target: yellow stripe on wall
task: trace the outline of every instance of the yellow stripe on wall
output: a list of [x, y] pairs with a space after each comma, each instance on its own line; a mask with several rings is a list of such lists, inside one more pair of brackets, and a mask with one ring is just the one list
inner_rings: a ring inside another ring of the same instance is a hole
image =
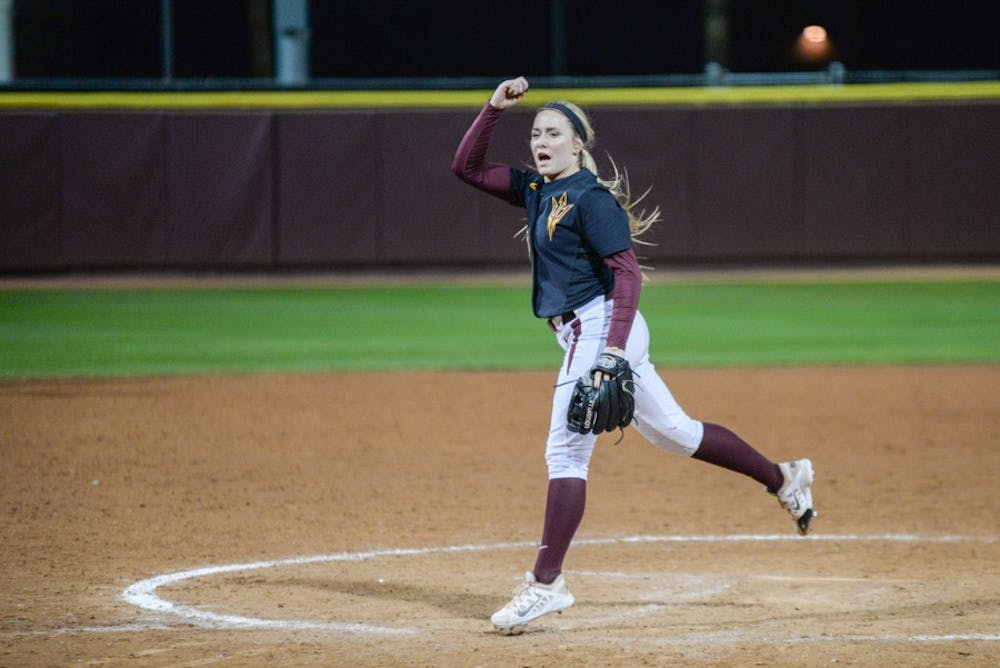
[[[12, 91], [0, 92], [0, 110], [119, 109], [150, 110], [225, 109], [333, 109], [479, 108], [488, 100], [492, 90], [397, 90], [385, 91], [359, 90], [355, 91], [308, 91], [76, 92]], [[568, 99], [583, 105], [620, 106], [696, 106], [757, 104], [909, 102], [963, 100], [1000, 100], [1000, 81], [979, 82], [812, 85], [636, 88], [532, 88], [526, 101], [539, 104], [552, 99]]]

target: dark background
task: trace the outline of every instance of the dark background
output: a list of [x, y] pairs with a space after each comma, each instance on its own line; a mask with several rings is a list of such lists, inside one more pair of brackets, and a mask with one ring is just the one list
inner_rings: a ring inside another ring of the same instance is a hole
[[[447, 168], [476, 109], [13, 109], [0, 110], [0, 273], [134, 269], [277, 270], [437, 266], [487, 267], [524, 266], [524, 247], [512, 239], [524, 213], [461, 184]], [[1000, 106], [994, 94], [975, 99], [891, 100], [846, 104], [603, 105], [591, 112], [600, 129], [599, 161], [609, 149], [638, 187], [654, 186], [651, 199], [665, 214], [638, 251], [654, 265], [994, 261], [1000, 256], [1000, 132]], [[911, 73], [899, 80], [1000, 80], [1000, 1], [752, 0], [467, 2], [344, 1], [311, 3], [311, 86], [318, 88], [486, 87], [507, 76], [566, 77], [571, 85], [628, 85], [601, 77], [642, 77], [641, 85], [705, 85], [707, 62], [718, 62], [747, 81], [805, 80], [837, 59], [858, 82]], [[273, 0], [15, 0], [15, 87], [40, 88], [262, 88], [284, 85], [274, 78]], [[525, 134], [531, 111], [523, 108], [498, 127], [491, 156], [510, 165], [527, 160]], [[824, 24], [835, 47], [825, 61], [797, 61], [794, 46], [804, 26]], [[719, 7], [724, 5], [729, 37], [724, 42], [706, 37]], [[164, 49], [162, 7], [172, 5], [173, 49]]]
[[[704, 0], [610, 2], [601, 0], [459, 2], [455, 0], [315, 0], [309, 4], [311, 79], [452, 77], [669, 75], [701, 72], [707, 62], [705, 24], [708, 3]], [[834, 49], [829, 59], [842, 62], [848, 70], [1000, 70], [1000, 0], [730, 0], [725, 4], [729, 30], [724, 65], [733, 72], [786, 72], [825, 66], [796, 60], [793, 44], [804, 26], [814, 23], [827, 27]], [[17, 78], [160, 78], [163, 74], [161, 0], [15, 0], [15, 69]], [[272, 6], [270, 0], [174, 0], [173, 78], [267, 79], [273, 76]]]

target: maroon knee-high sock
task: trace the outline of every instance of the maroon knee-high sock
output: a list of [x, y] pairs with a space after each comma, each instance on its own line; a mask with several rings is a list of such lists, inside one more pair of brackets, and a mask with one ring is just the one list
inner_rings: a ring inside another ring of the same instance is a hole
[[783, 482], [783, 477], [777, 464], [769, 460], [734, 433], [726, 428], [716, 424], [704, 423], [704, 436], [693, 458], [720, 466], [746, 475], [756, 480], [773, 492], [779, 489]]
[[549, 480], [542, 541], [533, 571], [538, 582], [548, 584], [554, 581], [561, 572], [564, 558], [577, 529], [583, 517], [586, 499], [586, 480], [577, 478], [557, 478]]

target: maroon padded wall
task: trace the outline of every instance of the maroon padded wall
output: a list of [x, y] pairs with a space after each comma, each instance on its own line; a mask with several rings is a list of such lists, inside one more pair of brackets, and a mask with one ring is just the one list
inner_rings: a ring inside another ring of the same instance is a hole
[[165, 205], [169, 221], [167, 252], [168, 263], [182, 265], [267, 265], [272, 263], [274, 234], [273, 187], [274, 181], [273, 118], [270, 114], [246, 113], [242, 114], [173, 114], [166, 117], [166, 167], [167, 189]]
[[378, 155], [372, 148], [376, 143], [376, 128], [364, 114], [280, 114], [276, 120], [276, 165], [277, 253], [276, 261], [295, 265], [331, 262], [370, 264], [376, 262], [379, 216], [377, 180], [369, 176], [376, 171]]
[[60, 232], [59, 136], [57, 115], [40, 113], [0, 114], [0, 269], [28, 269], [58, 263], [62, 253], [62, 242]]
[[68, 266], [81, 267], [128, 264], [155, 265], [166, 261], [166, 219], [162, 203], [166, 185], [163, 170], [164, 136], [162, 116], [154, 115], [85, 113], [59, 115], [60, 154], [58, 168], [61, 202], [60, 234], [62, 241], [62, 262]]
[[905, 234], [905, 251], [910, 254], [997, 255], [1000, 248], [1000, 105], [972, 105], [968, 106], [914, 108], [905, 115], [905, 129], [907, 141], [907, 186], [905, 194], [909, 205], [910, 219]]
[[890, 108], [858, 108], [848, 115], [837, 109], [812, 109], [801, 112], [801, 149], [803, 245], [801, 251], [808, 254], [833, 253], [844, 256], [874, 256], [899, 254], [904, 251], [910, 204], [907, 194], [907, 139], [905, 129], [899, 126], [899, 116]]
[[738, 111], [729, 109], [711, 109], [699, 114], [696, 124], [693, 151], [688, 157], [695, 165], [695, 208], [696, 250], [700, 257], [716, 256], [737, 258], [749, 255], [787, 257], [795, 254], [801, 239], [801, 218], [798, 194], [801, 175], [798, 170], [796, 111], [782, 108], [757, 108]]
[[[524, 211], [463, 185], [449, 170], [455, 148], [477, 109], [432, 111], [0, 112], [0, 272], [116, 268], [366, 268], [456, 265], [486, 268], [526, 262], [525, 245], [512, 237], [524, 223]], [[661, 206], [665, 220], [649, 232], [638, 252], [647, 262], [903, 260], [911, 259], [996, 260], [1000, 254], [1000, 103], [903, 104], [629, 108], [600, 107], [591, 111], [599, 139], [594, 153], [604, 174], [612, 159], [626, 168], [635, 194], [653, 186], [646, 203]], [[498, 126], [490, 158], [514, 165], [531, 159], [527, 141], [533, 112], [519, 109], [508, 113]]]

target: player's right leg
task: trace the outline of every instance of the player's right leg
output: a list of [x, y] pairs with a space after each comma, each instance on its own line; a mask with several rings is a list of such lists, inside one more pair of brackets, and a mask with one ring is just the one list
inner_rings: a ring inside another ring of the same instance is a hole
[[534, 568], [526, 574], [524, 581], [515, 589], [511, 601], [492, 615], [491, 622], [503, 634], [519, 634], [528, 623], [546, 614], [561, 611], [574, 604], [574, 597], [569, 591], [562, 573], [562, 565], [584, 513], [589, 464], [597, 438], [593, 433], [581, 434], [569, 430], [566, 417], [576, 379], [587, 372], [603, 346], [605, 324], [609, 307], [599, 298], [577, 312], [577, 318], [556, 330], [556, 337], [566, 354], [554, 389], [545, 457], [549, 480], [542, 537]]

